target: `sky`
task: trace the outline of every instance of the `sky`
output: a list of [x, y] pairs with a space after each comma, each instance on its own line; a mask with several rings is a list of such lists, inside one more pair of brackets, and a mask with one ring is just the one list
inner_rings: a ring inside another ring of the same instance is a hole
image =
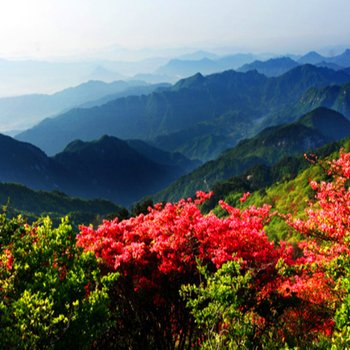
[[184, 47], [211, 49], [227, 47], [237, 51], [289, 53], [302, 53], [312, 49], [333, 48], [350, 44], [350, 27], [349, 22], [350, 0], [157, 0], [0, 0], [0, 57], [30, 57], [39, 58], [73, 56], [81, 56], [112, 51], [121, 48], [132, 50], [138, 50], [147, 48], [158, 49]]

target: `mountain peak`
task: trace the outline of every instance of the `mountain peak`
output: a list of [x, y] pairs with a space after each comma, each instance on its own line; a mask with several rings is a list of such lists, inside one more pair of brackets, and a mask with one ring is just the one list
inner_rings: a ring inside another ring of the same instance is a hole
[[350, 122], [340, 113], [331, 109], [324, 107], [318, 107], [300, 118], [297, 123], [301, 124], [319, 131], [331, 141], [340, 139], [346, 137], [350, 135]]
[[194, 75], [188, 78], [182, 79], [177, 82], [174, 86], [175, 89], [187, 88], [194, 87], [203, 83], [206, 79], [202, 74], [198, 72]]

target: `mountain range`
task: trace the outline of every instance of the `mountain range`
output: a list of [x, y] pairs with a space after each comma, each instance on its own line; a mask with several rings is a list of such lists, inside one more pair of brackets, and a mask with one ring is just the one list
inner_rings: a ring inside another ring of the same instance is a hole
[[[87, 141], [97, 139], [105, 134], [125, 139], [140, 139], [153, 142], [155, 146], [166, 150], [183, 152], [186, 157], [203, 161], [214, 158], [224, 150], [235, 145], [239, 140], [252, 135], [270, 125], [284, 123], [298, 117], [301, 113], [293, 115], [291, 111], [309, 89], [345, 84], [350, 81], [350, 76], [345, 70], [335, 71], [327, 68], [308, 65], [302, 65], [290, 70], [281, 76], [269, 78], [255, 71], [237, 72], [232, 70], [206, 76], [200, 74], [181, 80], [170, 88], [165, 88], [147, 95], [120, 98], [97, 107], [86, 109], [74, 109], [54, 118], [46, 119], [34, 127], [18, 135], [16, 139], [33, 143], [50, 155], [60, 152], [70, 142], [76, 139]], [[205, 149], [201, 156], [200, 148]]]

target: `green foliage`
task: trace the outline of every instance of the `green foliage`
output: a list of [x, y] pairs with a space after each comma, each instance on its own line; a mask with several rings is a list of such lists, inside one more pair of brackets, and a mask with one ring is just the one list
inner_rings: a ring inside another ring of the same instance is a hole
[[83, 253], [81, 249], [76, 247], [75, 240], [75, 234], [67, 220], [63, 219], [61, 223], [57, 228], [53, 228], [49, 217], [30, 226], [25, 223], [21, 217], [9, 219], [2, 213], [0, 218], [0, 301], [0, 327], [1, 349], [63, 349], [71, 348], [82, 349], [90, 349], [93, 340], [107, 330], [109, 326], [108, 293], [109, 285], [116, 279], [117, 275], [113, 274], [102, 277], [95, 257], [89, 253]]
[[345, 296], [342, 304], [338, 308], [335, 317], [335, 330], [332, 339], [332, 349], [346, 349], [350, 347], [350, 260], [347, 256], [343, 258], [336, 261], [335, 271], [332, 275], [336, 277], [336, 272], [342, 269], [343, 276], [340, 287], [345, 289]]
[[191, 285], [183, 286], [181, 291], [183, 296], [187, 301], [187, 305], [191, 310], [197, 325], [201, 331], [202, 337], [200, 348], [205, 349], [250, 349], [257, 345], [256, 328], [252, 322], [251, 315], [243, 310], [242, 306], [249, 298], [251, 279], [249, 272], [243, 274], [240, 269], [240, 265], [238, 261], [230, 261], [225, 264], [214, 274], [209, 274], [202, 266], [200, 270], [205, 280], [199, 286], [195, 285]]

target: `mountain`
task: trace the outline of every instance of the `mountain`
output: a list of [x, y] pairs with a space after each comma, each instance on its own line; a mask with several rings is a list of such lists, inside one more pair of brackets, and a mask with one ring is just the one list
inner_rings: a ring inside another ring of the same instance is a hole
[[259, 164], [266, 165], [274, 164], [285, 156], [299, 154], [316, 148], [330, 142], [350, 135], [350, 121], [340, 114], [334, 111], [323, 108], [319, 108], [302, 117], [296, 122], [284, 125], [276, 126], [265, 129], [253, 138], [243, 140], [235, 147], [225, 152], [217, 159], [206, 163], [192, 172], [182, 177], [167, 188], [155, 196], [155, 201], [172, 201], [194, 195], [195, 191], [200, 190], [204, 190], [208, 191], [214, 183], [241, 174], [250, 168]]
[[24, 129], [33, 125], [48, 116], [57, 114], [92, 100], [96, 100], [109, 95], [119, 93], [136, 86], [145, 86], [146, 84], [140, 81], [131, 81], [127, 82], [123, 81], [116, 81], [111, 83], [107, 83], [99, 81], [90, 81], [78, 86], [66, 89], [50, 95], [39, 94], [0, 98], [0, 122], [2, 131], [6, 131], [16, 129]]
[[70, 170], [69, 181], [65, 180], [62, 181], [62, 188], [69, 194], [86, 198], [91, 198], [102, 197], [124, 205], [128, 205], [142, 196], [148, 195], [162, 188], [185, 172], [176, 165], [162, 164], [158, 163], [146, 157], [129, 146], [127, 142], [118, 139], [114, 137], [105, 136], [98, 140], [90, 142], [75, 141], [68, 145], [63, 152], [56, 155], [53, 160], [64, 168]]
[[49, 190], [58, 190], [74, 196], [85, 198], [104, 198], [120, 204], [128, 205], [145, 195], [154, 193], [197, 166], [198, 162], [190, 161], [181, 155], [159, 150], [141, 141], [134, 140], [126, 142], [113, 137], [105, 136], [98, 140], [90, 142], [85, 142], [78, 140], [71, 143], [60, 153], [54, 157], [50, 157], [33, 145], [15, 140], [8, 136], [0, 135], [0, 182], [20, 183], [32, 189]]
[[221, 70], [221, 66], [214, 61], [206, 57], [198, 60], [194, 60], [188, 59], [189, 60], [178, 59], [174, 59], [169, 61], [166, 65], [159, 67], [155, 73], [158, 74], [172, 76], [176, 77], [179, 79], [188, 76], [192, 75], [199, 72], [203, 74], [210, 74]]
[[215, 54], [207, 51], [202, 50], [198, 50], [191, 53], [182, 55], [179, 57], [177, 58], [184, 60], [200, 60], [204, 58], [208, 58], [213, 60], [218, 58], [218, 55]]
[[130, 96], [134, 96], [147, 95], [155, 91], [159, 91], [170, 88], [171, 84], [166, 83], [152, 84], [144, 84], [140, 81], [140, 85], [133, 86], [125, 89], [120, 92], [112, 94], [109, 94], [98, 99], [89, 101], [80, 105], [79, 104], [79, 108], [91, 108], [96, 106], [100, 106], [108, 102], [116, 99], [125, 97]]
[[[179, 151], [184, 144], [188, 145], [184, 148], [192, 149], [190, 153], [198, 155], [201, 151], [193, 149], [194, 144], [202, 145], [211, 142], [214, 149], [209, 149], [207, 154], [217, 154], [227, 147], [231, 147], [244, 137], [250, 136], [273, 122], [276, 116], [288, 117], [290, 108], [299, 100], [305, 91], [312, 87], [320, 88], [335, 84], [343, 84], [350, 81], [350, 76], [344, 71], [334, 71], [326, 68], [306, 65], [297, 67], [278, 77], [268, 78], [254, 70], [246, 73], [231, 71], [204, 76], [200, 74], [181, 80], [171, 88], [154, 92], [146, 96], [131, 96], [114, 100], [101, 106], [88, 109], [74, 109], [55, 118], [44, 120], [36, 126], [18, 135], [18, 139], [35, 144], [49, 154], [54, 154], [62, 150], [64, 146], [75, 139], [94, 140], [106, 134], [125, 139], [155, 140], [156, 137], [170, 135], [174, 141], [174, 133], [180, 132], [177, 147], [170, 151]], [[205, 136], [198, 133], [193, 139], [187, 129], [194, 128], [203, 129], [203, 124], [207, 131]], [[250, 134], [247, 135], [247, 125], [254, 125], [249, 130]], [[204, 125], [209, 122], [211, 129]], [[215, 135], [212, 143], [210, 135]], [[286, 122], [279, 119], [279, 123]], [[167, 144], [163, 139], [162, 144]]]
[[205, 75], [219, 72], [227, 70], [235, 69], [245, 64], [252, 62], [256, 57], [251, 54], [238, 54], [220, 57], [214, 56], [210, 54], [205, 55], [205, 52], [197, 52], [197, 54], [186, 56], [176, 59], [171, 60], [156, 70], [155, 74], [170, 77], [184, 78], [199, 73]]
[[261, 61], [257, 60], [249, 64], [245, 64], [237, 70], [241, 72], [246, 72], [252, 70], [256, 70], [260, 73], [270, 77], [278, 76], [283, 74], [299, 65], [298, 63], [290, 58], [286, 57], [279, 57], [281, 58], [276, 58], [265, 61]]
[[324, 62], [332, 64], [345, 68], [350, 66], [350, 49], [346, 49], [342, 54], [336, 56], [330, 57], [326, 57], [321, 55], [316, 52], [313, 51], [301, 57], [298, 61], [298, 63], [303, 64], [309, 63], [310, 64], [319, 64], [322, 62]]
[[257, 59], [256, 55], [251, 54], [239, 53], [237, 54], [229, 55], [218, 58], [216, 61], [221, 67], [222, 70], [225, 70], [236, 69], [242, 66], [242, 65], [250, 63]]
[[119, 80], [126, 79], [126, 76], [124, 76], [118, 73], [108, 69], [100, 65], [99, 65], [87, 76], [86, 80], [94, 80], [107, 82], [111, 82]]
[[327, 58], [314, 51], [310, 51], [312, 52], [309, 52], [300, 58], [299, 57], [298, 63], [303, 64], [315, 64], [319, 63], [323, 61], [327, 62]]
[[350, 49], [346, 49], [343, 53], [337, 56], [331, 58], [326, 61], [339, 65], [338, 66], [346, 67], [350, 67]]

